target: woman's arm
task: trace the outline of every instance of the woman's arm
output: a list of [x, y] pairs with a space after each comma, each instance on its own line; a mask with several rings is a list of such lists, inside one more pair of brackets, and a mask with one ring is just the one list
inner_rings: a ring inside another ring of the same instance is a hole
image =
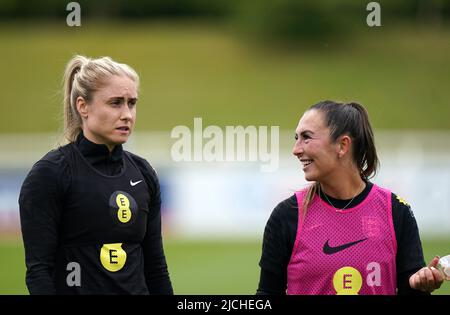
[[401, 198], [394, 194], [392, 194], [392, 212], [397, 243], [396, 270], [397, 268], [397, 295], [419, 295], [428, 294], [411, 287], [409, 281], [410, 276], [420, 269], [425, 266], [421, 241], [417, 224], [412, 211], [410, 205]]
[[60, 210], [62, 206], [62, 184], [60, 181], [62, 171], [68, 171], [62, 165], [62, 156], [52, 151], [34, 165], [25, 180], [20, 191], [19, 202], [21, 226], [25, 251], [26, 265], [26, 283], [30, 294], [56, 294], [55, 285], [53, 275], [58, 244], [58, 230], [60, 219]]
[[263, 295], [264, 294], [281, 295], [286, 294], [287, 284], [287, 268], [294, 245], [297, 227], [298, 217], [298, 210], [296, 196], [294, 195], [278, 204], [272, 213], [266, 225], [264, 233], [261, 258], [259, 264], [261, 268], [260, 279], [257, 291], [257, 294]]
[[142, 244], [144, 256], [144, 269], [147, 286], [150, 294], [173, 294], [173, 290], [169, 274], [163, 247], [161, 227], [161, 205], [160, 186], [156, 173], [149, 163], [133, 155], [135, 161], [143, 174], [149, 188], [150, 194], [150, 200], [147, 227], [147, 231]]

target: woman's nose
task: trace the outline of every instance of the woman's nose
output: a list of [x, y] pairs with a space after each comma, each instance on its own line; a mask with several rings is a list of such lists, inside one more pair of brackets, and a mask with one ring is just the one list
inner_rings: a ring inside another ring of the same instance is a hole
[[292, 152], [293, 155], [298, 156], [303, 154], [303, 148], [301, 144], [300, 145], [300, 141], [296, 141], [296, 142], [293, 147]]
[[127, 106], [123, 106], [123, 109], [121, 115], [121, 119], [124, 120], [131, 120], [133, 116], [132, 114], [132, 110]]

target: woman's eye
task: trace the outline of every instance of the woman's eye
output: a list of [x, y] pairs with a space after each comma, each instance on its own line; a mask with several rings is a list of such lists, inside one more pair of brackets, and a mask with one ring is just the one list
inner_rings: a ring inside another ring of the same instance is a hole
[[298, 137], [299, 138], [297, 134], [296, 133], [294, 137], [296, 141], [297, 139], [298, 141]]

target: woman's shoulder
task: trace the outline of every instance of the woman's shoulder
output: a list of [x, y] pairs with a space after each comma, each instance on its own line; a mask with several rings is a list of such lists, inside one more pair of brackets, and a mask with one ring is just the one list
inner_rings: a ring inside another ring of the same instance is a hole
[[124, 150], [124, 154], [127, 154], [133, 161], [143, 174], [147, 177], [153, 181], [157, 181], [157, 173], [153, 166], [144, 158], [140, 156], [130, 152]]
[[273, 210], [271, 214], [271, 218], [269, 218], [273, 221], [282, 221], [289, 220], [289, 219], [298, 215], [298, 204], [296, 195], [295, 194], [290, 197], [278, 203], [278, 204]]
[[60, 170], [66, 166], [67, 166], [67, 162], [65, 157], [63, 153], [60, 149], [61, 149], [61, 147], [57, 147], [59, 148], [53, 149], [47, 153], [40, 159], [34, 164], [32, 169], [37, 170], [56, 171]]
[[408, 201], [404, 198], [398, 194], [387, 188], [374, 184], [372, 185], [375, 186], [379, 189], [384, 191], [390, 195], [391, 203], [392, 214], [394, 218], [394, 220], [409, 216], [410, 217], [414, 218], [414, 215], [411, 209], [411, 207]]
[[70, 182], [71, 175], [70, 173], [70, 169], [66, 160], [63, 153], [58, 148], [52, 150], [47, 153], [33, 165], [26, 178], [23, 185], [28, 187], [32, 186], [41, 187], [58, 187], [58, 189], [62, 188], [61, 185], [66, 186], [62, 184]]
[[293, 209], [298, 209], [298, 205], [297, 198], [295, 194], [293, 194], [293, 195], [289, 197], [278, 203], [278, 204], [275, 209], [280, 209], [280, 211], [290, 211]]
[[407, 201], [403, 198], [397, 194], [393, 192], [391, 192], [392, 216], [393, 214], [394, 219], [400, 220], [401, 218], [408, 219], [406, 218], [413, 219], [414, 219], [414, 214], [408, 201]]

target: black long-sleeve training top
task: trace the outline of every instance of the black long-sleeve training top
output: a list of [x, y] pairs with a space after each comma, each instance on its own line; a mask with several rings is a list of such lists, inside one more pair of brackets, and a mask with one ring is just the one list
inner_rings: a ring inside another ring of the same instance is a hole
[[146, 160], [124, 150], [121, 145], [117, 145], [111, 153], [105, 145], [99, 145], [91, 142], [81, 133], [75, 142], [51, 151], [34, 165], [23, 183], [19, 197], [20, 215], [26, 262], [26, 283], [30, 294], [173, 294], [162, 243], [161, 232], [161, 207], [160, 188], [157, 176], [154, 170]]
[[[272, 294], [276, 295], [286, 294], [287, 284], [287, 268], [295, 242], [298, 220], [298, 206], [297, 199], [295, 195], [279, 203], [270, 216], [265, 228], [262, 253], [260, 261], [261, 272], [259, 286], [256, 294]], [[420, 237], [416, 221], [409, 205], [392, 192], [392, 215], [397, 245], [396, 265], [397, 273], [397, 287], [399, 295], [414, 294], [422, 295], [427, 293], [412, 289], [409, 285], [409, 277], [425, 265]], [[337, 208], [352, 208], [364, 201], [373, 186], [372, 182], [367, 182], [366, 188], [357, 196], [352, 201], [335, 199], [330, 196], [325, 197], [324, 193], [320, 191], [319, 196], [323, 201]]]

